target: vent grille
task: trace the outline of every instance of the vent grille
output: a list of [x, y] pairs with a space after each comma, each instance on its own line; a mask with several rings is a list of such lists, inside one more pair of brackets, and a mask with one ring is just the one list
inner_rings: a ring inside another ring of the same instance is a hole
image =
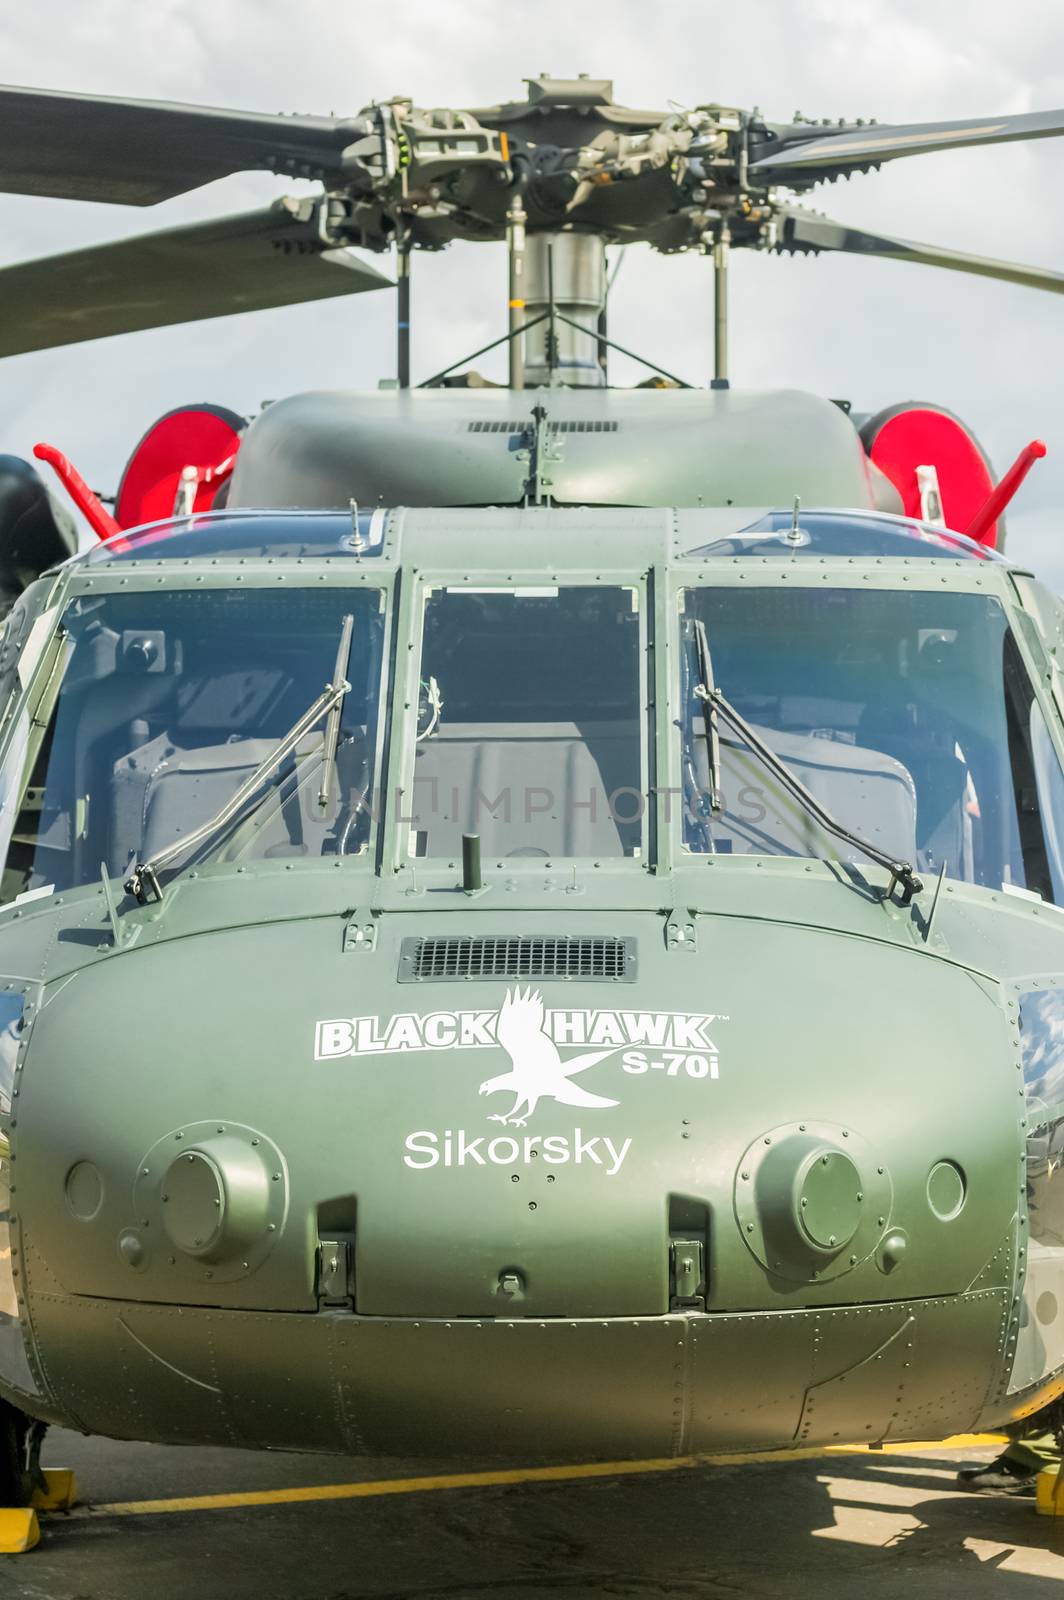
[[[619, 431], [619, 423], [615, 420], [558, 420], [548, 419], [546, 426], [548, 432], [559, 434], [579, 433], [584, 434], [611, 434]], [[468, 424], [469, 433], [522, 435], [533, 431], [535, 424], [530, 419], [521, 421], [473, 421]]]
[[569, 421], [548, 422], [548, 428], [558, 433], [616, 433], [620, 427], [617, 421], [595, 420], [575, 420]]
[[399, 982], [440, 982], [503, 979], [548, 981], [633, 982], [636, 975], [636, 941], [613, 936], [447, 936], [406, 938], [402, 941]]

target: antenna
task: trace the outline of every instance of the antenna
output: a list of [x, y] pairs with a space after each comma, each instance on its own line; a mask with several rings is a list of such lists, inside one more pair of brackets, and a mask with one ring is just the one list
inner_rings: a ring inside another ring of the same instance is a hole
[[359, 506], [356, 499], [351, 498], [349, 503], [352, 527], [350, 546], [357, 555], [361, 556], [367, 546], [361, 532], [359, 517]]
[[800, 509], [800, 497], [796, 495], [793, 504], [791, 525], [785, 537], [787, 543], [796, 548], [808, 542], [808, 537], [801, 528], [799, 519]]

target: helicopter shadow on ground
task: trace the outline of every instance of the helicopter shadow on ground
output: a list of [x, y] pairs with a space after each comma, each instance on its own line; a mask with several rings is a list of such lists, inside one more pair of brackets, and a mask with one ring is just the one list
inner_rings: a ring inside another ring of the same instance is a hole
[[[272, 1600], [454, 1600], [517, 1596], [525, 1600], [602, 1597], [791, 1596], [815, 1585], [818, 1596], [892, 1600], [904, 1590], [921, 1600], [967, 1595], [1005, 1600], [1037, 1600], [1056, 1594], [1064, 1572], [1064, 1527], [1036, 1516], [1031, 1500], [969, 1496], [954, 1487], [957, 1460], [938, 1455], [868, 1455], [848, 1452], [814, 1459], [713, 1466], [595, 1479], [541, 1482], [144, 1516], [97, 1515], [48, 1520], [40, 1550], [0, 1570], [0, 1593], [14, 1600], [142, 1600], [169, 1600], [194, 1588], [200, 1600], [250, 1600], [268, 1591]], [[200, 1491], [403, 1477], [425, 1465], [390, 1461], [373, 1467], [337, 1458], [252, 1457], [241, 1452], [175, 1450], [78, 1440], [82, 1481], [91, 1492], [93, 1458], [101, 1457], [100, 1488], [132, 1471], [139, 1493], [161, 1496]]]

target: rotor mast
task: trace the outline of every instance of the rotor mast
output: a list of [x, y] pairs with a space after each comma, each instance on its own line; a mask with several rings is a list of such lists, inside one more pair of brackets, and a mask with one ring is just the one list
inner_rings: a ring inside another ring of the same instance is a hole
[[713, 243], [714, 288], [714, 374], [710, 387], [714, 389], [725, 389], [729, 387], [728, 359], [728, 275], [731, 234], [726, 224], [722, 224]]
[[525, 281], [525, 324], [537, 323], [523, 335], [524, 383], [537, 387], [603, 387], [606, 378], [600, 359], [599, 323], [606, 303], [605, 239], [598, 233], [569, 231], [541, 231], [528, 236], [524, 255]]

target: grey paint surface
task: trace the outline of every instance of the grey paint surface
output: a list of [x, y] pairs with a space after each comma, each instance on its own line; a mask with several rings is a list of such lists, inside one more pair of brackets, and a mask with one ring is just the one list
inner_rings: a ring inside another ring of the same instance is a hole
[[305, 394], [274, 403], [251, 425], [237, 458], [229, 504], [234, 507], [296, 506], [317, 509], [345, 508], [352, 497], [363, 506], [398, 504], [415, 506], [520, 504], [527, 491], [533, 406], [545, 406], [550, 430], [541, 467], [545, 493], [561, 505], [618, 506], [790, 504], [796, 494], [807, 504], [870, 506], [882, 491], [884, 509], [901, 509], [889, 484], [876, 491], [870, 466], [849, 419], [832, 403], [797, 390], [759, 392], [686, 390], [584, 391], [429, 390], [406, 392]]

